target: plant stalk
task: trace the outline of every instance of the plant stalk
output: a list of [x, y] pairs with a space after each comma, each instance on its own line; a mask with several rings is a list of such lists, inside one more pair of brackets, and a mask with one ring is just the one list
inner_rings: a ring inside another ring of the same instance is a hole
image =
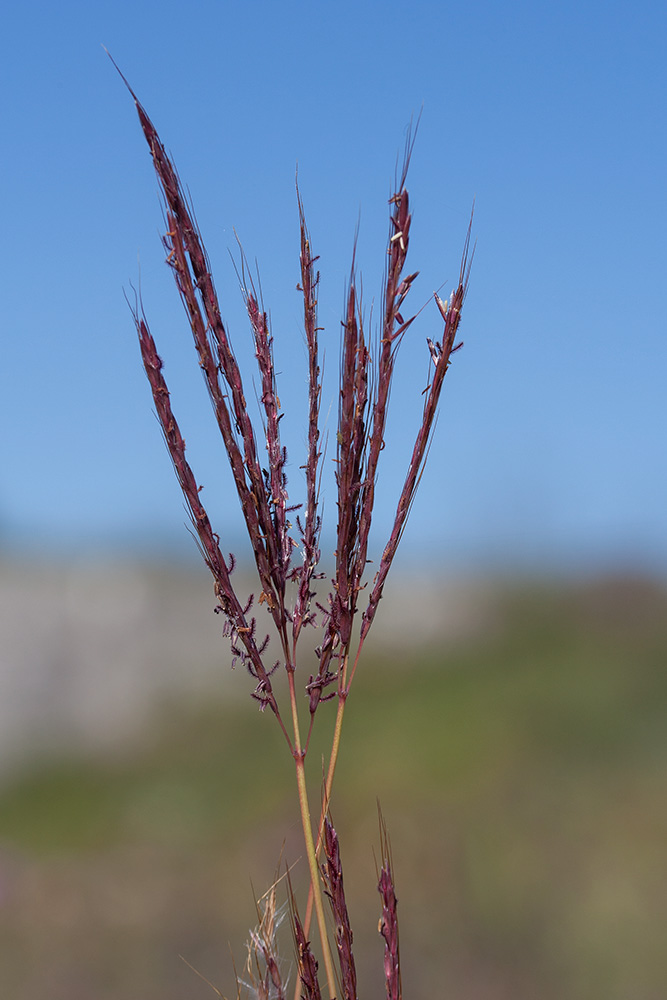
[[[313, 899], [316, 914], [324, 964], [327, 978], [330, 1000], [335, 1000], [336, 990], [333, 962], [328, 940], [317, 857], [317, 851], [320, 845], [318, 836], [317, 850], [314, 842], [306, 784], [304, 757], [301, 746], [293, 671], [289, 675], [290, 698], [292, 709], [294, 729], [294, 754], [301, 819], [310, 876], [309, 900]], [[305, 930], [306, 936], [309, 930]]]

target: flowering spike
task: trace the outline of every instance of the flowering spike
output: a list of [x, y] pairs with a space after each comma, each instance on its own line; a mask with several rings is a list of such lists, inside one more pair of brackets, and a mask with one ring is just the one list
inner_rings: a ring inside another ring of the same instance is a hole
[[[369, 340], [354, 252], [346, 294], [342, 338], [335, 465], [338, 516], [334, 571], [327, 605], [317, 602], [315, 587], [320, 559], [321, 518], [319, 504], [322, 452], [319, 421], [322, 389], [319, 350], [318, 297], [319, 277], [297, 185], [300, 232], [300, 282], [308, 363], [308, 427], [304, 503], [290, 504], [287, 485], [287, 452], [279, 435], [283, 412], [278, 394], [272, 334], [260, 291], [255, 290], [242, 249], [237, 273], [252, 331], [260, 380], [261, 425], [255, 427], [248, 413], [242, 377], [221, 314], [206, 251], [188, 198], [151, 120], [130, 88], [164, 199], [167, 229], [162, 243], [188, 319], [197, 356], [231, 468], [260, 583], [257, 616], [268, 614], [279, 642], [279, 659], [267, 666], [268, 635], [258, 644], [258, 618], [250, 616], [254, 595], [242, 606], [230, 581], [236, 564], [233, 554], [225, 561], [201, 498], [201, 489], [185, 456], [185, 442], [175, 418], [156, 346], [139, 303], [132, 308], [142, 356], [160, 426], [186, 503], [196, 541], [214, 580], [217, 613], [224, 615], [223, 634], [229, 641], [234, 665], [240, 663], [254, 680], [252, 698], [275, 715], [295, 762], [302, 825], [329, 996], [338, 992], [322, 901], [321, 874], [334, 914], [342, 1000], [357, 1000], [356, 975], [337, 835], [327, 816], [345, 706], [364, 641], [373, 622], [428, 454], [444, 378], [454, 352], [470, 271], [470, 228], [467, 235], [458, 285], [447, 300], [433, 296], [444, 327], [440, 340], [426, 338], [431, 364], [421, 420], [390, 535], [371, 586], [354, 651], [355, 621], [369, 561], [368, 549], [380, 457], [384, 448], [390, 393], [399, 347], [416, 318], [406, 310], [406, 299], [419, 272], [404, 273], [410, 241], [412, 219], [406, 181], [416, 131], [409, 128], [402, 169], [390, 201], [386, 264], [376, 340]], [[305, 764], [318, 705], [337, 696], [338, 706], [319, 829], [315, 837], [308, 800]], [[383, 906], [380, 931], [385, 943], [385, 981], [388, 1000], [401, 1000], [396, 897], [388, 838], [380, 816], [382, 865], [377, 878]], [[261, 975], [249, 976], [250, 992], [266, 1000], [284, 1000], [282, 977], [274, 945], [275, 886], [249, 946]], [[311, 722], [303, 740], [294, 679], [298, 641], [304, 626], [316, 624], [313, 606], [321, 612], [322, 637], [316, 650], [317, 668], [305, 685]], [[302, 998], [319, 1000], [318, 966], [309, 943], [310, 905], [302, 925], [290, 886], [289, 895]], [[288, 673], [290, 736], [283, 722], [271, 678], [281, 664]], [[301, 550], [300, 565], [291, 565], [296, 543], [288, 515], [294, 512]], [[267, 445], [264, 468], [260, 462], [257, 437]], [[293, 583], [296, 594], [291, 609], [287, 601], [287, 583]], [[324, 844], [324, 863], [317, 860]]]

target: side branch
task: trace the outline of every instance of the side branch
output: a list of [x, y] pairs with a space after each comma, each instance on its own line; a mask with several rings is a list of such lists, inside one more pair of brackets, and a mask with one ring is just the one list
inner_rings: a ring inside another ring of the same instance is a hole
[[392, 532], [385, 548], [362, 622], [360, 640], [362, 644], [374, 619], [386, 579], [405, 527], [422, 473], [434, 429], [440, 396], [445, 376], [450, 364], [451, 355], [457, 348], [455, 340], [461, 319], [461, 312], [467, 291], [472, 260], [470, 242], [472, 222], [471, 218], [463, 253], [458, 286], [448, 301], [444, 301], [434, 292], [435, 301], [445, 324], [441, 343], [429, 344], [435, 367], [424, 405], [421, 425], [418, 432], [405, 481], [398, 503]]
[[150, 384], [156, 411], [202, 554], [214, 578], [216, 595], [235, 635], [244, 647], [246, 664], [258, 683], [255, 696], [263, 706], [269, 706], [276, 716], [291, 747], [290, 741], [282, 722], [268, 672], [263, 663], [261, 652], [254, 639], [254, 619], [248, 620], [231, 584], [230, 573], [220, 549], [218, 537], [213, 531], [206, 511], [200, 499], [199, 490], [193, 472], [185, 456], [185, 443], [172, 410], [169, 392], [162, 371], [162, 362], [144, 316], [135, 309], [134, 314], [143, 362]]

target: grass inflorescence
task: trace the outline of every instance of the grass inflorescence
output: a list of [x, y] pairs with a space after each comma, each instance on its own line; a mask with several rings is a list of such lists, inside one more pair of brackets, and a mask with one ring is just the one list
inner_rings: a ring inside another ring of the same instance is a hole
[[[207, 512], [174, 412], [160, 357], [140, 301], [132, 307], [141, 353], [161, 429], [179, 482], [201, 554], [213, 577], [217, 605], [235, 661], [245, 666], [253, 681], [252, 697], [275, 717], [294, 762], [299, 811], [309, 869], [309, 894], [302, 917], [290, 884], [289, 905], [298, 969], [296, 990], [309, 999], [321, 997], [319, 964], [309, 938], [313, 913], [318, 927], [319, 952], [329, 997], [358, 998], [352, 932], [345, 899], [340, 849], [331, 817], [331, 800], [345, 709], [364, 644], [375, 617], [429, 452], [444, 380], [454, 351], [469, 279], [471, 254], [468, 230], [457, 284], [446, 301], [433, 294], [442, 333], [425, 341], [425, 357], [431, 364], [417, 432], [391, 529], [374, 575], [368, 580], [369, 540], [398, 350], [416, 318], [407, 309], [409, 294], [419, 272], [406, 272], [412, 218], [406, 182], [415, 133], [409, 129], [402, 164], [389, 205], [389, 232], [378, 330], [369, 337], [354, 258], [344, 299], [335, 465], [338, 517], [331, 586], [326, 603], [316, 601], [316, 581], [321, 578], [321, 520], [319, 491], [323, 453], [320, 422], [321, 380], [318, 309], [319, 275], [301, 197], [296, 189], [300, 228], [300, 282], [308, 363], [307, 452], [305, 458], [305, 503], [294, 503], [289, 496], [285, 471], [288, 454], [281, 440], [281, 411], [268, 315], [250, 277], [242, 251], [238, 271], [254, 344], [260, 382], [261, 427], [256, 427], [248, 413], [243, 379], [222, 315], [202, 237], [178, 175], [150, 118], [130, 87], [164, 200], [166, 261], [173, 274], [189, 323], [197, 356], [230, 466], [258, 574], [259, 596], [238, 596], [233, 579], [235, 557], [225, 555]], [[258, 997], [283, 997], [286, 988], [275, 948], [275, 888], [264, 902], [257, 929], [251, 936], [246, 981], [236, 981]], [[401, 997], [396, 892], [387, 832], [381, 819], [381, 859], [377, 886], [382, 900], [380, 933], [385, 943], [385, 981], [388, 1000]], [[336, 715], [318, 814], [312, 815], [305, 769], [319, 707], [326, 701], [336, 701]], [[306, 713], [297, 694], [297, 647], [303, 636], [316, 630], [312, 670], [302, 688], [308, 698]], [[259, 632], [256, 605], [265, 607], [273, 635]], [[279, 670], [286, 672], [288, 695], [280, 697], [273, 682]], [[324, 898], [328, 897], [335, 930], [332, 948]]]

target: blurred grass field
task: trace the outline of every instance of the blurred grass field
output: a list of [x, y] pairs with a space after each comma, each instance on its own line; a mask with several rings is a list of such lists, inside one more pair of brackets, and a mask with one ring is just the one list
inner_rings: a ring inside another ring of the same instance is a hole
[[[434, 647], [419, 644], [420, 626], [394, 657], [377, 650], [363, 661], [348, 704], [333, 811], [340, 839], [363, 998], [384, 996], [373, 848], [378, 845], [376, 797], [381, 803], [391, 836], [398, 890], [405, 997], [512, 1000], [665, 1000], [667, 981], [667, 591], [653, 582], [620, 577], [591, 583], [510, 585], [496, 588], [492, 616], [476, 634]], [[235, 993], [230, 947], [240, 968], [254, 912], [253, 897], [268, 888], [280, 856], [296, 864], [296, 887], [305, 885], [291, 761], [272, 717], [261, 717], [251, 701], [205, 699], [165, 706], [158, 726], [112, 757], [69, 756], [32, 766], [0, 790], [0, 994], [18, 1000], [181, 1000], [215, 995], [179, 958], [181, 954], [231, 999]], [[333, 705], [324, 705], [320, 719], [321, 741], [311, 754], [312, 802], [319, 803], [318, 762], [333, 718]], [[250, 679], [239, 671], [234, 683], [250, 689]], [[292, 960], [289, 931], [284, 940], [285, 961]]]

